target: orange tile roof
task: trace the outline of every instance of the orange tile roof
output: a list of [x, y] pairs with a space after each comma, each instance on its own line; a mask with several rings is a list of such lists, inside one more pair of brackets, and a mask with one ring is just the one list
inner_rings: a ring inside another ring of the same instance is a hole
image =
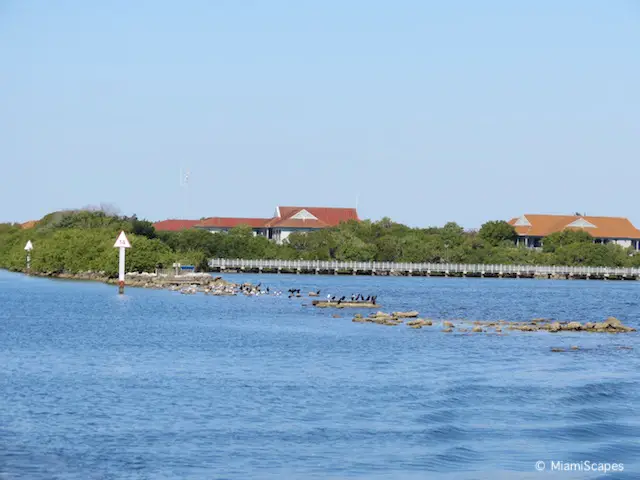
[[225, 217], [211, 217], [206, 219], [205, 219], [194, 226], [199, 227], [228, 228], [232, 228], [241, 225], [247, 225], [256, 228], [265, 227], [265, 224], [272, 219], [266, 218], [247, 218]]
[[[313, 207], [304, 207], [278, 206], [279, 217], [275, 217], [266, 225], [270, 227], [304, 228], [323, 228], [336, 226], [343, 222], [354, 220], [359, 221], [356, 208]], [[291, 218], [304, 209], [317, 219], [297, 219]]]
[[[627, 218], [617, 217], [580, 216], [572, 215], [552, 215], [526, 214], [522, 216], [527, 219], [531, 226], [515, 226], [515, 224], [521, 217], [511, 219], [508, 223], [514, 226], [517, 233], [522, 236], [528, 236], [543, 237], [553, 233], [567, 229], [576, 230], [583, 230], [595, 238], [628, 239], [640, 239], [640, 230], [636, 229], [633, 225]], [[596, 227], [567, 227], [573, 222], [582, 218]]]
[[197, 224], [201, 220], [188, 220], [172, 219], [161, 221], [153, 223], [154, 228], [158, 231], [179, 231], [191, 228]]

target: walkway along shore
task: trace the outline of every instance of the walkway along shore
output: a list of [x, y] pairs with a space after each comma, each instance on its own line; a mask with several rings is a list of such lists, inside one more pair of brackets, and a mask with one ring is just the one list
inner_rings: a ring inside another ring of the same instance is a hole
[[523, 265], [494, 265], [438, 263], [354, 262], [291, 260], [266, 260], [222, 259], [216, 258], [209, 261], [209, 269], [214, 272], [241, 273], [273, 273], [369, 275], [388, 276], [470, 277], [564, 279], [625, 280], [640, 280], [640, 268], [596, 267]]

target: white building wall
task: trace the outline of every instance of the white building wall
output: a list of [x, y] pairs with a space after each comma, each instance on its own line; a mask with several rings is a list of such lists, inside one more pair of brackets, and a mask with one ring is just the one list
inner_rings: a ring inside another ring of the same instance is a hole
[[[208, 231], [212, 233], [218, 233], [229, 232], [230, 228], [210, 227], [199, 227], [201, 228]], [[266, 229], [253, 229], [252, 232], [253, 236], [257, 236], [258, 234], [265, 235], [267, 234]]]
[[285, 242], [292, 233], [301, 233], [313, 231], [318, 229], [305, 229], [297, 228], [293, 229], [283, 228], [278, 229], [274, 229], [273, 234], [273, 238], [276, 242], [281, 244]]
[[280, 232], [279, 243], [283, 243], [289, 236], [290, 234], [294, 232], [294, 230], [286, 229], [280, 229]]
[[634, 245], [630, 239], [615, 239], [617, 240], [612, 240], [612, 243], [614, 243], [623, 247], [624, 248], [628, 248]]

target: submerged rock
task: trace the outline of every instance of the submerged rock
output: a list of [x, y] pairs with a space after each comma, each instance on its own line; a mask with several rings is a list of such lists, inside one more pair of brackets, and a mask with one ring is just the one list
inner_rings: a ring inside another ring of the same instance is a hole
[[449, 327], [450, 328], [446, 328], [441, 331], [444, 333], [449, 333], [453, 332], [453, 329]]
[[584, 326], [585, 330], [598, 332], [605, 333], [614, 333], [635, 332], [637, 329], [623, 325], [621, 321], [614, 317], [610, 317], [603, 322], [592, 324], [585, 324]]
[[562, 329], [561, 324], [558, 322], [554, 322], [549, 324], [548, 324], [541, 327], [542, 328], [549, 330], [548, 331], [553, 333], [558, 332]]
[[572, 331], [570, 330], [577, 331], [582, 330], [583, 328], [582, 324], [579, 323], [574, 321], [567, 324], [563, 327], [563, 330], [567, 330]]
[[620, 320], [614, 317], [608, 317], [606, 321], [603, 323], [609, 327], [616, 328], [623, 327], [625, 327], [624, 326]]
[[428, 326], [432, 325], [432, 321], [430, 320], [420, 319], [417, 319], [406, 322], [407, 325], [411, 327], [416, 326]]
[[523, 324], [525, 325], [521, 325], [519, 328], [517, 327], [520, 331], [538, 331], [539, 329], [540, 328], [536, 325], [535, 325]]
[[407, 312], [394, 312], [393, 311], [392, 316], [399, 318], [413, 318], [418, 317], [419, 313], [420, 312], [414, 311], [409, 311]]

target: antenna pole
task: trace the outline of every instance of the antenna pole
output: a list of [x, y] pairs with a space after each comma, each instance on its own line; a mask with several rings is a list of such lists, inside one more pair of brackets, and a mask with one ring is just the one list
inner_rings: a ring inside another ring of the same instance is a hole
[[183, 199], [183, 218], [187, 219], [188, 213], [188, 188], [189, 176], [190, 172], [187, 168], [186, 171], [182, 168], [180, 168], [179, 187], [185, 191], [182, 193]]

